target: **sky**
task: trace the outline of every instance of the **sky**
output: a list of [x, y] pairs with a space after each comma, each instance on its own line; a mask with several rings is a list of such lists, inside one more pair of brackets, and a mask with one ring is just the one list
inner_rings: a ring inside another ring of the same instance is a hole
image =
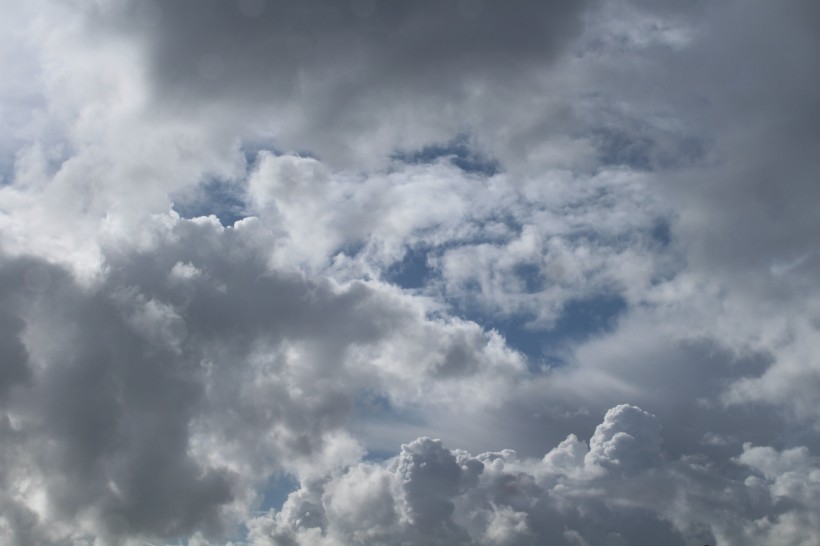
[[820, 2], [806, 0], [0, 0], [0, 544], [15, 546], [632, 546], [816, 546], [820, 540], [820, 180], [820, 98], [818, 82]]

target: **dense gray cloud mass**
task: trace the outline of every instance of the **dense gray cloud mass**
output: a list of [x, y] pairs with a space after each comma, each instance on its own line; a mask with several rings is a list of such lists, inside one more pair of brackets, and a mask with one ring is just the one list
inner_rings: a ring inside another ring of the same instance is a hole
[[[249, 125], [238, 129], [272, 141], [277, 148], [308, 150], [341, 165], [375, 164], [398, 148], [411, 149], [444, 142], [477, 126], [498, 121], [495, 113], [506, 96], [529, 100], [524, 94], [540, 88], [539, 75], [566, 47], [569, 40], [579, 32], [587, 0], [555, 0], [536, 4], [525, 0], [501, 3], [483, 0], [462, 0], [405, 2], [393, 0], [313, 0], [306, 2], [267, 0], [229, 1], [150, 1], [62, 2], [82, 14], [85, 31], [121, 34], [139, 40], [151, 99], [159, 110], [196, 117], [202, 112], [247, 120]], [[255, 126], [261, 111], [272, 121], [268, 127]]]
[[[233, 81], [256, 88], [244, 90], [260, 94], [257, 99], [264, 99], [270, 89], [277, 91], [276, 84], [293, 85], [302, 71], [315, 77], [328, 70], [336, 62], [345, 61], [344, 69], [353, 73], [331, 75], [340, 82], [365, 74], [367, 79], [355, 83], [359, 90], [371, 85], [451, 86], [472, 74], [485, 77], [521, 64], [550, 59], [579, 26], [578, 16], [587, 3], [561, 0], [534, 5], [520, 0], [502, 4], [477, 0], [442, 2], [424, 0], [417, 2], [383, 1], [335, 2], [320, 0], [297, 3], [268, 0], [258, 2], [197, 2], [182, 0], [154, 3], [149, 9], [134, 1], [97, 11], [117, 24], [152, 36], [151, 56], [160, 86], [185, 86], [187, 100], [191, 91], [225, 93]], [[202, 79], [219, 80], [210, 85]]]
[[820, 144], [816, 75], [820, 14], [816, 1], [684, 1], [282, 0], [0, 0], [0, 469], [0, 543], [12, 545], [347, 546], [351, 545], [614, 546], [657, 543], [679, 546], [817, 545], [820, 535], [820, 403], [817, 179]]
[[[106, 281], [94, 289], [78, 286], [63, 269], [30, 259], [6, 258], [2, 276], [7, 291], [28, 296], [19, 306], [7, 305], [10, 346], [4, 353], [8, 379], [4, 378], [4, 395], [8, 398], [10, 446], [33, 454], [26, 460], [10, 460], [6, 468], [10, 473], [24, 472], [43, 486], [43, 515], [52, 525], [72, 519], [98, 521], [104, 536], [178, 537], [198, 529], [219, 536], [232, 504], [254, 502], [253, 480], [284, 470], [308, 476], [323, 469], [320, 459], [327, 456], [327, 469], [356, 458], [362, 449], [344, 431], [357, 398], [368, 388], [389, 394], [397, 388], [412, 391], [439, 375], [437, 359], [447, 359], [454, 346], [477, 364], [454, 374], [451, 381], [477, 376], [516, 373], [517, 355], [492, 348], [492, 340], [470, 323], [431, 324], [398, 295], [359, 283], [344, 288], [306, 279], [298, 274], [271, 271], [243, 239], [255, 221], [228, 231], [213, 221], [177, 221], [151, 251], [111, 251]], [[368, 369], [381, 353], [402, 350], [397, 336], [420, 346], [425, 356], [394, 354], [390, 369]], [[390, 385], [394, 376], [407, 375], [404, 386]], [[35, 502], [24, 489], [16, 500]]]

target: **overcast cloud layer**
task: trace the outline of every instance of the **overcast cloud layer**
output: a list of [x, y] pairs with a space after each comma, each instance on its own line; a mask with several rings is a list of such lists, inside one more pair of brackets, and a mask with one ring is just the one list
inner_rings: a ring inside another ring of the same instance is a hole
[[29, 0], [0, 0], [0, 544], [29, 545], [346, 546], [350, 545], [815, 546], [820, 540], [820, 214], [819, 4], [813, 0], [507, 0]]

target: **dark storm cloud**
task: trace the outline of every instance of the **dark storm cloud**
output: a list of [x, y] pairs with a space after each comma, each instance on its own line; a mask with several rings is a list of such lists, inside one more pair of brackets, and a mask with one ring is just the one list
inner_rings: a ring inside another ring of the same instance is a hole
[[[625, 17], [638, 23], [649, 15], [661, 19], [648, 19], [655, 29], [680, 33], [671, 43], [628, 44], [593, 36], [585, 43], [589, 59], [600, 58], [612, 64], [593, 75], [592, 88], [599, 92], [600, 103], [587, 114], [599, 116], [589, 124], [603, 139], [603, 158], [625, 156], [624, 163], [643, 168], [648, 163], [656, 173], [654, 189], [661, 191], [667, 201], [674, 204], [680, 222], [675, 226], [698, 266], [716, 274], [715, 268], [728, 267], [737, 280], [761, 281], [760, 274], [775, 263], [789, 264], [816, 250], [817, 216], [809, 204], [818, 201], [818, 160], [820, 105], [817, 92], [817, 52], [820, 48], [820, 11], [816, 2], [801, 0], [787, 3], [751, 2], [647, 2], [632, 0], [621, 5], [641, 8]], [[658, 149], [666, 159], [658, 161]]]
[[107, 16], [118, 25], [143, 34], [147, 40], [157, 85], [164, 91], [178, 90], [183, 101], [211, 95], [230, 93], [233, 100], [245, 94], [263, 102], [290, 92], [304, 75], [317, 81], [341, 110], [373, 87], [426, 93], [470, 84], [470, 77], [486, 78], [517, 74], [522, 65], [549, 61], [579, 28], [579, 15], [590, 2], [565, 0], [534, 3], [522, 0], [499, 2], [480, 0], [424, 0], [409, 2], [398, 0], [356, 0], [352, 1], [312, 0], [301, 2], [275, 0], [227, 1], [172, 0], [158, 3], [128, 2], [117, 14]]
[[[145, 53], [148, 81], [154, 99], [152, 107], [164, 115], [224, 118], [227, 125], [235, 122], [237, 131], [248, 131], [247, 120], [264, 134], [275, 134], [277, 147], [309, 151], [339, 164], [384, 160], [399, 148], [411, 151], [432, 143], [444, 144], [499, 110], [499, 105], [489, 105], [508, 95], [517, 96], [537, 85], [537, 73], [546, 69], [582, 27], [581, 16], [591, 0], [553, 0], [548, 2], [465, 0], [398, 0], [220, 1], [171, 0], [164, 2], [131, 1], [85, 6], [87, 32], [94, 36], [121, 35], [136, 37]], [[376, 148], [371, 135], [383, 134]]]
[[12, 269], [4, 268], [0, 280], [0, 356], [0, 407], [11, 388], [26, 381], [30, 376], [30, 370], [28, 366], [28, 352], [19, 336], [25, 327], [25, 322], [20, 315], [20, 309], [26, 297], [26, 290], [37, 291], [50, 282], [49, 269], [33, 259]]
[[[207, 520], [212, 530], [220, 529], [218, 506], [231, 500], [231, 476], [223, 469], [203, 469], [187, 456], [188, 423], [202, 393], [200, 383], [175, 369], [172, 354], [149, 346], [125, 322], [121, 312], [104, 293], [88, 294], [62, 269], [36, 260], [3, 258], [1, 281], [3, 290], [19, 294], [24, 303], [16, 307], [4, 306], [6, 313], [15, 308], [15, 323], [26, 326], [3, 331], [19, 345], [35, 342], [39, 350], [22, 361], [30, 375], [24, 385], [11, 393], [10, 412], [16, 416], [12, 432], [4, 441], [7, 470], [38, 469], [46, 472], [37, 478], [45, 481], [49, 506], [62, 518], [79, 518], [91, 512], [104, 521], [103, 533], [172, 536], [187, 532]], [[18, 345], [2, 353], [3, 362], [13, 362], [22, 353]], [[39, 518], [31, 514], [31, 526], [36, 530]]]
[[817, 84], [815, 65], [820, 44], [820, 11], [816, 2], [794, 2], [779, 4], [755, 1], [736, 5], [731, 9], [714, 6], [695, 45], [681, 56], [681, 77], [690, 79], [689, 98], [699, 97], [702, 106], [686, 110], [717, 136], [713, 153], [719, 164], [718, 170], [697, 171], [686, 177], [689, 189], [675, 185], [673, 192], [697, 198], [695, 214], [709, 213], [709, 222], [685, 218], [689, 231], [708, 224], [709, 236], [695, 239], [703, 244], [710, 264], [733, 262], [740, 268], [770, 267], [774, 262], [790, 262], [816, 249], [816, 234], [820, 228], [817, 216], [808, 204], [820, 199], [820, 187], [816, 182], [820, 154], [820, 99], [815, 91]]

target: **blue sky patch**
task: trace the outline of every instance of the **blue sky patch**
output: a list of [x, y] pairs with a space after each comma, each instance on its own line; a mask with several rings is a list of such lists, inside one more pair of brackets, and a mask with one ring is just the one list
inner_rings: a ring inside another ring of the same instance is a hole
[[413, 289], [422, 288], [433, 273], [427, 262], [427, 250], [420, 248], [409, 248], [402, 260], [391, 265], [384, 273], [384, 280], [397, 285], [405, 289]]
[[544, 289], [544, 279], [541, 268], [538, 264], [528, 263], [519, 263], [512, 269], [521, 285], [521, 290], [528, 294], [532, 294], [540, 292]]
[[184, 218], [193, 218], [203, 216], [214, 215], [219, 219], [223, 226], [231, 226], [236, 222], [246, 217], [245, 206], [242, 196], [242, 191], [235, 182], [213, 179], [202, 184], [196, 193], [190, 196], [185, 195], [174, 201], [173, 209]]
[[432, 163], [443, 158], [448, 158], [453, 165], [468, 173], [490, 176], [497, 174], [502, 170], [499, 162], [483, 155], [470, 148], [465, 137], [459, 137], [445, 144], [426, 146], [418, 150], [394, 154], [393, 158], [407, 163], [418, 164]]
[[613, 294], [603, 294], [584, 298], [571, 300], [566, 303], [560, 316], [553, 327], [549, 329], [532, 328], [528, 317], [519, 315], [510, 318], [485, 320], [480, 317], [467, 317], [481, 324], [486, 328], [495, 329], [504, 336], [510, 346], [526, 355], [535, 363], [545, 360], [550, 363], [561, 363], [561, 351], [567, 344], [580, 342], [611, 329], [618, 317], [626, 311], [628, 306], [626, 302], [621, 296]]
[[637, 170], [651, 170], [652, 164], [652, 156], [654, 143], [646, 137], [608, 128], [600, 128], [594, 132], [593, 141], [599, 154], [599, 159], [603, 165], [627, 166]]
[[290, 493], [298, 489], [300, 485], [297, 479], [293, 476], [289, 474], [279, 474], [270, 477], [265, 487], [263, 500], [259, 508], [262, 511], [267, 511], [273, 509], [277, 511], [281, 510], [282, 506], [287, 499]]
[[655, 222], [652, 228], [650, 234], [653, 240], [662, 247], [666, 247], [671, 243], [672, 237], [670, 223], [666, 220], [660, 219]]

